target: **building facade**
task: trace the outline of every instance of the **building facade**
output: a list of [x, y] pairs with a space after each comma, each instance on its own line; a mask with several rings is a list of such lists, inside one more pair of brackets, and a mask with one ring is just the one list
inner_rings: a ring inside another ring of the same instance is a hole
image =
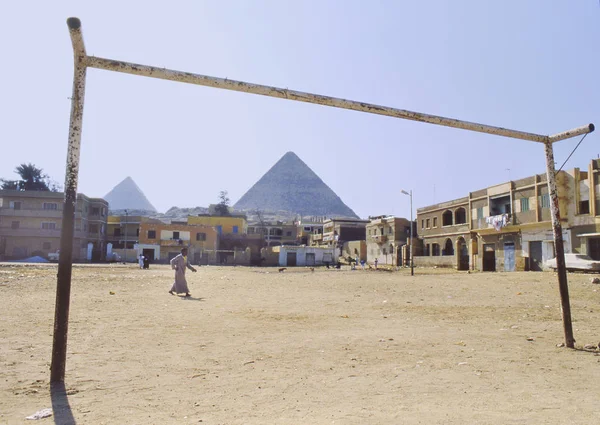
[[[33, 256], [47, 258], [49, 253], [56, 253], [60, 248], [60, 241], [64, 200], [64, 193], [58, 192], [34, 191], [16, 191], [0, 190], [0, 260], [22, 259]], [[77, 194], [74, 225], [73, 256], [73, 261], [103, 261], [105, 256], [108, 204], [105, 200], [98, 198], [90, 198], [82, 194]]]
[[188, 248], [188, 257], [193, 264], [217, 264], [217, 252], [219, 248], [219, 236], [216, 229], [211, 226], [180, 224], [169, 224], [150, 222], [142, 222], [140, 226], [139, 242], [136, 246], [137, 254], [147, 256], [151, 261], [166, 263], [181, 252], [182, 247]]
[[[420, 228], [424, 256], [416, 258], [415, 264], [448, 266], [463, 270], [474, 269], [485, 271], [514, 271], [521, 270], [540, 271], [545, 269], [544, 263], [555, 256], [550, 207], [550, 200], [546, 174], [538, 174], [526, 178], [509, 182], [472, 192], [466, 197], [418, 209], [417, 218]], [[596, 159], [590, 162], [587, 172], [578, 168], [557, 172], [556, 179], [565, 252], [582, 253], [600, 261], [600, 183], [598, 176], [600, 172], [600, 161]]]
[[[404, 218], [389, 216], [376, 216], [374, 217], [369, 217], [369, 222], [366, 226], [366, 242], [367, 262], [372, 263], [377, 260], [379, 264], [387, 264], [395, 266], [400, 266], [404, 264], [402, 253], [402, 247], [405, 246], [410, 239], [410, 230], [411, 222]], [[413, 237], [417, 236], [413, 228]]]

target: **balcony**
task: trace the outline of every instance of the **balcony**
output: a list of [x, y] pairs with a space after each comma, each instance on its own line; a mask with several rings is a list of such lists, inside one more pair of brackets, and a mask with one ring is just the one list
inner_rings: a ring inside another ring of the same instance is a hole
[[46, 209], [38, 208], [40, 209], [28, 208], [15, 209], [11, 208], [0, 208], [0, 216], [11, 217], [28, 217], [55, 218], [59, 219], [62, 218], [62, 208], [56, 210]]
[[512, 214], [504, 213], [506, 214], [501, 214], [473, 220], [473, 228], [478, 229], [494, 229], [500, 231], [505, 227], [513, 224], [513, 218]]
[[313, 241], [319, 241], [323, 239], [323, 235], [321, 234], [311, 234], [310, 237]]
[[160, 243], [161, 246], [170, 247], [178, 246], [179, 247], [186, 247], [188, 246], [190, 242], [189, 240], [175, 239], [168, 239], [164, 240], [161, 240]]
[[371, 240], [377, 243], [383, 243], [387, 242], [388, 238], [387, 235], [373, 235], [372, 237], [371, 235]]

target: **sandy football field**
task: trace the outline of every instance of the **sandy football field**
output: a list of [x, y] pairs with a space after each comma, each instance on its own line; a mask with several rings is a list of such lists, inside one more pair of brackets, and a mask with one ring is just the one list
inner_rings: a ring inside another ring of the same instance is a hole
[[[173, 273], [167, 266], [153, 266], [149, 271], [130, 266], [78, 266], [73, 272], [66, 382], [66, 391], [50, 390], [49, 381], [56, 283], [56, 265], [20, 266], [1, 264], [0, 273], [0, 424], [379, 424], [597, 424], [600, 401], [600, 352], [590, 347], [600, 343], [600, 285], [590, 283], [590, 274], [568, 274], [577, 350], [556, 347], [564, 340], [556, 275], [552, 273], [471, 273], [418, 269], [414, 278], [407, 272], [289, 269], [204, 267], [188, 275], [192, 299], [168, 295]], [[54, 415], [36, 422], [24, 419], [40, 410], [54, 407]]]

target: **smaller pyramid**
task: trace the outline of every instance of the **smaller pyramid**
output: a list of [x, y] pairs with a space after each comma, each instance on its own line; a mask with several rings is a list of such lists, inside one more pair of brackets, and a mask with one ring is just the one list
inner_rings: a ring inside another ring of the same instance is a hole
[[127, 210], [146, 211], [156, 213], [155, 207], [151, 204], [142, 191], [137, 185], [132, 178], [128, 176], [123, 181], [118, 184], [108, 193], [103, 197], [109, 204], [109, 210], [114, 211], [129, 209]]

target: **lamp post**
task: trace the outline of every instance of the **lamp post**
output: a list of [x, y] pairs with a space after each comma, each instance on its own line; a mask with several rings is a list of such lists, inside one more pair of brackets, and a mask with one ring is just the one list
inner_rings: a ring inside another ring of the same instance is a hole
[[126, 208], [125, 210], [125, 214], [126, 216], [124, 234], [125, 238], [124, 251], [124, 262], [127, 263], [127, 230], [128, 216], [128, 212]]
[[404, 191], [406, 190], [401, 190], [401, 193], [410, 196], [410, 258], [411, 276], [414, 276], [413, 252], [413, 216], [412, 195], [412, 190], [409, 191], [411, 192]]

